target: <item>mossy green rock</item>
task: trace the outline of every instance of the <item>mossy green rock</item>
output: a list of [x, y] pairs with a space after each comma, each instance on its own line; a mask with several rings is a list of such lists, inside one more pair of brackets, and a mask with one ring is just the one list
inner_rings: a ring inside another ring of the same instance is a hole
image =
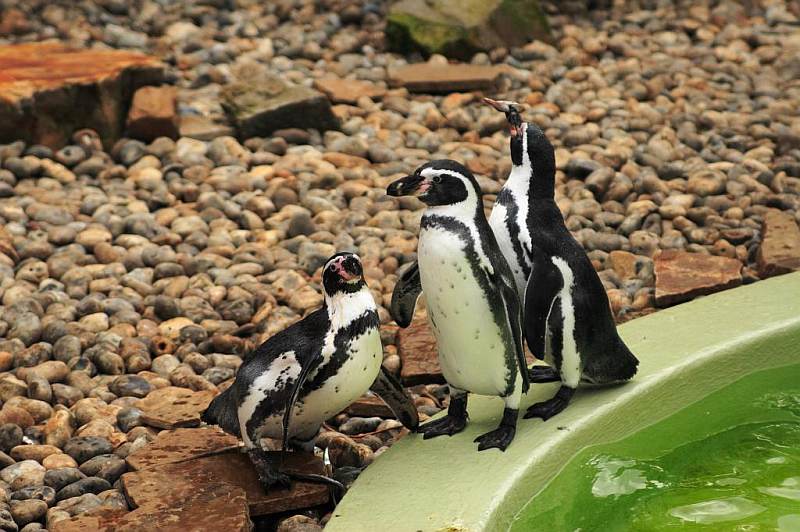
[[549, 24], [537, 0], [400, 0], [391, 7], [386, 30], [388, 44], [392, 49], [403, 53], [418, 51], [428, 54], [438, 53], [457, 58], [467, 58], [476, 52], [489, 50], [498, 47], [520, 46], [535, 39], [550, 41]]
[[257, 68], [247, 68], [239, 71], [236, 81], [224, 87], [221, 93], [222, 105], [231, 121], [235, 123], [240, 137], [267, 136], [277, 129], [294, 127], [303, 129], [310, 128], [320, 130], [339, 129], [339, 121], [333, 113], [329, 100], [322, 93], [306, 87], [288, 85], [276, 76]]

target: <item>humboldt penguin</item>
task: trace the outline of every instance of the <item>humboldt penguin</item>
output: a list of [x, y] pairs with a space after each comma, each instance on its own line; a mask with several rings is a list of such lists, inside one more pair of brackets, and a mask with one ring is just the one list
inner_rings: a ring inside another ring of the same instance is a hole
[[382, 369], [382, 348], [379, 329], [380, 323], [376, 303], [364, 279], [362, 265], [358, 256], [352, 253], [337, 253], [326, 262], [323, 269], [324, 304], [321, 308], [268, 339], [245, 357], [231, 386], [212, 401], [202, 418], [205, 422], [218, 425], [225, 431], [242, 437], [246, 449], [266, 489], [275, 484], [288, 486], [291, 478], [336, 483], [326, 477], [281, 472], [278, 463], [261, 449], [259, 442], [262, 437], [282, 439], [284, 452], [290, 446], [311, 451], [321, 425], [356, 400], [372, 386], [407, 427], [414, 430], [418, 423], [417, 410], [396, 379]]
[[418, 262], [405, 272], [396, 291], [397, 302], [410, 316], [420, 289], [425, 292], [430, 326], [436, 338], [442, 372], [450, 388], [450, 402], [446, 416], [421, 426], [419, 430], [427, 438], [458, 433], [464, 429], [467, 421], [467, 393], [502, 397], [506, 403], [502, 419], [497, 429], [476, 438], [479, 450], [497, 448], [504, 451], [514, 438], [521, 396], [529, 387], [522, 337], [521, 312], [512, 274], [500, 250], [483, 212], [482, 193], [472, 173], [459, 163], [449, 160], [436, 160], [422, 166], [413, 173], [390, 184], [386, 192], [392, 196], [415, 195], [428, 206], [421, 219], [417, 256]]
[[502, 252], [512, 267], [524, 307], [524, 325], [527, 344], [534, 356], [544, 359], [550, 366], [533, 366], [530, 371], [530, 382], [561, 382], [561, 386], [553, 399], [532, 405], [525, 414], [525, 418], [536, 417], [546, 420], [565, 409], [580, 382], [601, 385], [621, 382], [631, 379], [637, 371], [638, 361], [618, 335], [604, 287], [584, 250], [568, 230], [554, 198], [555, 186], [555, 157], [553, 147], [540, 128], [533, 124], [523, 122], [517, 104], [485, 98], [486, 103], [505, 113], [509, 122], [512, 171], [500, 193], [489, 221], [498, 238]]

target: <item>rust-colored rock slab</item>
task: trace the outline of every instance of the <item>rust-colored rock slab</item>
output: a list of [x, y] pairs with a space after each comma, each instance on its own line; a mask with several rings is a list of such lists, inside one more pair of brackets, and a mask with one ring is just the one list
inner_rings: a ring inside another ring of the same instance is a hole
[[[132, 507], [147, 507], [156, 504], [177, 505], [190, 494], [207, 487], [221, 484], [245, 490], [251, 516], [266, 515], [322, 504], [328, 501], [329, 496], [328, 487], [317, 483], [295, 482], [291, 490], [275, 489], [266, 493], [249, 458], [241, 452], [234, 451], [221, 454], [160, 466], [154, 469], [126, 473], [122, 478], [123, 489]], [[321, 461], [312, 454], [288, 453], [285, 458], [284, 470], [321, 474], [323, 470]]]
[[0, 143], [19, 139], [47, 145], [56, 148], [64, 145], [76, 129], [89, 128], [96, 130], [108, 146], [120, 137], [133, 91], [144, 85], [159, 83], [163, 76], [163, 65], [157, 58], [130, 51], [110, 50], [75, 50], [61, 43], [28, 43], [0, 47]]
[[380, 99], [385, 95], [386, 91], [385, 89], [367, 81], [335, 78], [322, 78], [314, 81], [314, 88], [325, 94], [334, 103], [355, 104], [360, 97], [364, 96], [374, 99]]
[[401, 379], [406, 386], [427, 383], [444, 383], [438, 359], [438, 353], [436, 340], [428, 325], [426, 317], [416, 317], [408, 328], [399, 330], [397, 334], [397, 345], [402, 364], [401, 373]]
[[57, 522], [53, 530], [59, 532], [111, 532], [115, 531], [136, 532], [205, 532], [213, 530], [236, 532], [249, 532], [253, 528], [249, 516], [246, 496], [242, 489], [223, 484], [215, 484], [184, 494], [185, 498], [170, 504], [159, 503], [140, 507], [130, 512], [117, 511], [79, 516]]
[[198, 426], [200, 422], [200, 417], [216, 394], [209, 390], [204, 390], [195, 392], [185, 388], [173, 387], [165, 387], [151, 392], [140, 403], [139, 407], [143, 412], [142, 419], [145, 424], [158, 428], [167, 429]]
[[655, 259], [655, 275], [656, 279], [655, 296], [656, 307], [665, 307], [690, 300], [696, 297], [709, 294], [738, 286], [742, 283], [741, 262], [736, 259], [672, 250], [667, 250], [659, 254]]
[[201, 427], [199, 428], [180, 428], [168, 431], [163, 431], [149, 444], [129, 455], [126, 459], [130, 468], [134, 470], [148, 469], [166, 464], [179, 462], [235, 449], [240, 445], [236, 437], [225, 433], [216, 427]]
[[786, 273], [800, 269], [800, 228], [791, 213], [772, 209], [765, 216], [762, 229], [763, 239], [758, 251], [757, 259], [759, 275], [763, 278]]
[[113, 532], [118, 529], [118, 525], [121, 519], [130, 512], [118, 509], [98, 508], [74, 517], [58, 521], [50, 528], [51, 532]]
[[141, 139], [148, 142], [160, 137], [178, 138], [179, 122], [177, 112], [177, 92], [175, 87], [167, 86], [155, 87], [149, 86], [138, 89], [134, 94], [128, 115], [127, 124], [128, 133], [131, 137]]
[[434, 93], [465, 92], [483, 90], [490, 90], [494, 88], [502, 71], [501, 67], [464, 64], [454, 64], [440, 65], [425, 63], [418, 63], [389, 70], [390, 84], [397, 86], [403, 86], [411, 92]]
[[360, 417], [375, 417], [390, 418], [394, 419], [396, 417], [389, 407], [378, 397], [374, 395], [364, 395], [351, 404], [345, 411], [350, 415]]

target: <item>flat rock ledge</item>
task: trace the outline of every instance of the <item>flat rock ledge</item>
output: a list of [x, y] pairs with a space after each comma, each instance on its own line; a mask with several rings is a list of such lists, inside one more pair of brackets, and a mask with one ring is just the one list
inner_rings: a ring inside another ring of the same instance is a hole
[[663, 308], [693, 299], [699, 296], [706, 295], [738, 286], [742, 284], [742, 264], [739, 260], [731, 258], [671, 250], [667, 250], [660, 253], [655, 259], [655, 272], [656, 280], [655, 301], [656, 305]]
[[62, 43], [29, 43], [16, 45], [0, 46], [0, 143], [22, 140], [55, 148], [65, 145], [74, 131], [83, 128], [90, 128], [98, 133], [108, 147], [121, 136], [132, 96], [138, 87], [161, 83], [165, 67], [159, 59], [141, 53], [115, 50], [75, 50]]
[[[166, 530], [185, 531], [217, 530], [250, 531], [253, 527], [251, 518], [276, 514], [327, 503], [329, 499], [328, 487], [315, 483], [295, 482], [291, 489], [278, 489], [265, 492], [247, 456], [240, 451], [237, 439], [211, 426], [164, 431], [153, 441], [127, 458], [128, 465], [132, 470], [121, 477], [123, 492], [132, 511], [100, 509], [55, 522], [53, 530], [59, 532], [76, 532], [125, 530], [136, 531]], [[320, 474], [324, 471], [321, 460], [312, 454], [291, 453], [284, 458], [285, 470]]]

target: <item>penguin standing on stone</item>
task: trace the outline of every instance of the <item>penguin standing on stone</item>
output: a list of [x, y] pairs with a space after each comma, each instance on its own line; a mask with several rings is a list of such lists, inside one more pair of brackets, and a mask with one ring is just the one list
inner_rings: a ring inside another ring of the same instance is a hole
[[417, 411], [397, 380], [382, 368], [382, 354], [377, 307], [364, 279], [362, 265], [358, 256], [352, 253], [338, 253], [327, 261], [323, 269], [324, 305], [301, 320], [271, 337], [246, 356], [232, 385], [212, 401], [202, 418], [207, 423], [219, 425], [225, 431], [243, 438], [248, 453], [266, 489], [275, 484], [289, 487], [290, 478], [337, 483], [326, 477], [281, 472], [279, 464], [260, 448], [259, 441], [262, 437], [282, 438], [284, 452], [289, 445], [310, 451], [324, 421], [339, 413], [373, 386], [405, 425], [414, 431], [418, 423]]
[[461, 164], [448, 160], [436, 160], [422, 166], [413, 173], [390, 184], [386, 192], [392, 196], [414, 195], [428, 205], [421, 220], [418, 248], [418, 262], [401, 277], [395, 290], [393, 307], [404, 323], [410, 320], [420, 289], [425, 291], [429, 323], [437, 340], [439, 359], [443, 374], [450, 387], [450, 402], [447, 415], [420, 427], [425, 439], [458, 433], [464, 429], [467, 421], [467, 392], [501, 397], [506, 403], [499, 428], [477, 438], [479, 451], [495, 447], [504, 451], [514, 438], [521, 396], [529, 387], [522, 335], [521, 310], [512, 275], [485, 217], [480, 189], [473, 175]]
[[554, 198], [555, 186], [555, 158], [553, 146], [538, 126], [522, 122], [517, 104], [485, 98], [486, 103], [505, 113], [510, 124], [512, 171], [498, 197], [489, 221], [499, 241], [501, 250], [511, 265], [524, 306], [524, 325], [527, 344], [534, 355], [545, 360], [550, 366], [533, 366], [530, 371], [531, 383], [561, 382], [561, 386], [553, 399], [532, 405], [525, 414], [525, 418], [537, 417], [547, 420], [567, 407], [580, 381], [600, 385], [622, 382], [631, 379], [637, 371], [638, 361], [618, 335], [605, 290], [596, 272], [582, 247], [569, 232]]

